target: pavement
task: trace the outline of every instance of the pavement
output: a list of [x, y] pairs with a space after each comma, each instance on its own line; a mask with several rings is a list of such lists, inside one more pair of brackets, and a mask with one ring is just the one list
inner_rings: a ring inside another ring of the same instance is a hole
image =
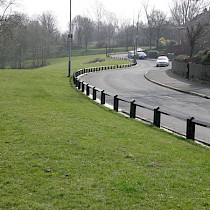
[[145, 73], [145, 78], [152, 82], [162, 86], [188, 94], [194, 95], [205, 98], [210, 99], [210, 82], [206, 81], [187, 79], [185, 77], [175, 74], [172, 69], [167, 69], [163, 67], [164, 68], [159, 68], [156, 70], [152, 70]]

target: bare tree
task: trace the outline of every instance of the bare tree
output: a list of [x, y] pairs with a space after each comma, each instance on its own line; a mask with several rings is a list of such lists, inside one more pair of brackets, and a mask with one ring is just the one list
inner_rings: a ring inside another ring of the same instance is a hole
[[10, 7], [15, 4], [15, 0], [0, 0], [0, 7], [2, 11], [1, 10], [0, 18], [0, 22], [3, 21], [5, 21], [7, 16], [7, 13]]
[[41, 43], [41, 39], [42, 29], [40, 25], [38, 20], [31, 20], [27, 26], [27, 37], [28, 49], [30, 53], [30, 58], [32, 58], [32, 68], [35, 68], [41, 66], [41, 55], [40, 55], [42, 51], [43, 47], [43, 46]]
[[39, 16], [39, 20], [41, 23], [51, 36], [57, 32], [56, 20], [55, 16], [50, 12], [48, 11], [43, 13]]
[[159, 10], [152, 10], [151, 14], [149, 15], [151, 31], [151, 34], [154, 39], [156, 43], [156, 47], [158, 50], [159, 46], [159, 39], [163, 36], [168, 22], [167, 21], [166, 14], [163, 12]]
[[94, 25], [91, 19], [87, 17], [84, 17], [80, 15], [79, 15], [75, 17], [72, 22], [72, 27], [74, 35], [74, 36], [77, 41], [78, 46], [80, 46], [84, 43], [87, 50], [88, 43], [92, 40], [92, 36], [94, 29]]
[[[15, 4], [15, 0], [0, 0], [0, 67], [3, 68], [5, 67], [7, 62], [10, 62], [10, 64], [15, 67], [17, 66], [17, 56], [15, 56], [14, 50], [18, 48], [20, 49], [22, 45], [20, 43], [20, 39], [21, 37], [18, 38], [18, 34], [17, 32], [18, 30], [21, 34], [22, 29], [21, 29], [23, 21], [23, 15], [21, 14], [14, 13], [12, 14], [9, 9]], [[19, 64], [18, 67], [21, 67], [20, 54], [19, 52]], [[14, 62], [11, 62], [12, 58]]]
[[194, 25], [188, 26], [187, 29], [187, 37], [189, 42], [190, 48], [190, 57], [194, 56], [193, 55], [194, 50], [195, 46], [200, 38], [206, 34], [207, 33], [206, 26], [207, 28], [207, 24], [204, 24], [200, 22], [199, 22]]
[[128, 51], [128, 47], [134, 46], [133, 45], [133, 36], [134, 32], [133, 28], [134, 29], [132, 24], [131, 24], [129, 20], [124, 20], [121, 24], [121, 25], [118, 30], [118, 36], [117, 34], [119, 44], [122, 46], [125, 46], [126, 51]]
[[174, 21], [178, 26], [180, 28], [186, 29], [186, 35], [190, 48], [190, 56], [192, 56], [194, 51], [195, 46], [196, 44], [203, 35], [205, 35], [206, 31], [207, 23], [206, 21], [202, 19], [202, 15], [205, 10], [205, 9], [209, 3], [207, 0], [173, 0], [173, 3], [171, 8], [170, 9], [172, 17]]
[[104, 39], [107, 40], [108, 40], [109, 48], [111, 45], [111, 40], [114, 44], [115, 35], [117, 34], [115, 34], [118, 27], [118, 20], [115, 14], [111, 12], [106, 12], [105, 15], [104, 28], [105, 26], [105, 32], [104, 36], [105, 35]]
[[43, 35], [45, 38], [45, 49], [49, 55], [50, 56], [54, 48], [55, 50], [56, 44], [56, 38], [58, 33], [57, 26], [56, 22], [57, 22], [55, 17], [52, 13], [48, 11], [41, 14], [38, 18], [42, 27], [43, 27]]
[[152, 29], [151, 24], [153, 23], [149, 22], [152, 20], [150, 20], [149, 7], [148, 9], [149, 5], [149, 0], [148, 0], [146, 1], [142, 4], [142, 5], [145, 12], [146, 16], [147, 23], [145, 25], [141, 25], [143, 26], [142, 31], [143, 31], [145, 36], [147, 37], [149, 41], [150, 48], [151, 50], [152, 42]]
[[50, 56], [50, 50], [49, 46], [51, 41], [49, 34], [49, 32], [46, 28], [46, 26], [41, 23], [38, 17], [35, 19], [30, 21], [28, 25], [27, 26], [27, 39], [28, 49], [31, 54], [31, 59], [32, 57], [33, 61], [32, 67], [34, 68], [42, 66], [47, 65], [47, 60]]
[[103, 22], [103, 18], [106, 10], [105, 9], [104, 5], [100, 2], [98, 1], [100, 0], [96, 0], [95, 5], [95, 9], [94, 11], [96, 19], [97, 27], [97, 41], [100, 42], [101, 40], [101, 30], [102, 32], [101, 27]]
[[20, 69], [24, 67], [24, 61], [26, 58], [26, 53], [27, 55], [26, 49], [27, 51], [26, 32], [26, 28], [28, 21], [27, 15], [18, 13], [13, 15], [12, 14], [9, 18], [9, 19], [13, 19], [9, 21], [10, 25], [10, 33], [11, 33], [9, 37], [10, 37], [9, 45], [7, 45], [7, 48], [9, 52], [9, 57], [8, 57], [11, 69], [12, 68], [18, 68]]
[[170, 10], [173, 20], [180, 26], [184, 25], [189, 22], [190, 22], [201, 13], [202, 13], [204, 9], [207, 5], [206, 0], [173, 0], [172, 3], [172, 7], [171, 5]]
[[138, 11], [138, 12], [136, 24], [136, 44], [135, 42], [136, 46], [136, 50], [137, 49], [139, 36], [139, 28], [140, 20], [141, 10]]
[[91, 41], [94, 27], [93, 28], [93, 23], [90, 18], [84, 17], [83, 22], [83, 37], [85, 45], [86, 50], [88, 46], [89, 41], [90, 42]]
[[79, 46], [82, 45], [82, 35], [83, 37], [82, 32], [83, 28], [82, 24], [83, 26], [82, 21], [83, 17], [81, 15], [77, 15], [73, 20], [72, 23], [72, 29], [74, 36], [77, 41], [77, 45]]
[[144, 29], [144, 33], [149, 39], [150, 44], [150, 48], [151, 50], [152, 40], [155, 40], [156, 44], [156, 48], [158, 49], [159, 45], [159, 40], [164, 34], [164, 32], [168, 22], [167, 21], [167, 17], [165, 13], [159, 10], [156, 10], [154, 7], [150, 12], [148, 8], [149, 4], [149, 1], [148, 1], [143, 4], [143, 6], [146, 16], [147, 22], [146, 26]]

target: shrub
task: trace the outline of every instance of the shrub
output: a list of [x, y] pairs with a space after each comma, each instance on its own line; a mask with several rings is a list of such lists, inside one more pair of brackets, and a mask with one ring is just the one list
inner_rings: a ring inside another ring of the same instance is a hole
[[199, 51], [197, 55], [193, 57], [194, 64], [195, 63], [197, 64], [210, 65], [210, 50], [203, 50]]
[[201, 64], [204, 65], [210, 65], [210, 50], [206, 50], [203, 55], [201, 60]]
[[196, 64], [201, 64], [201, 57], [200, 57], [197, 55], [196, 54], [193, 58], [193, 62]]
[[150, 58], [155, 58], [156, 59], [159, 55], [159, 51], [155, 50], [150, 50], [148, 51], [147, 52], [147, 56]]
[[159, 39], [159, 42], [160, 46], [166, 46], [168, 42], [164, 37], [163, 37]]
[[177, 61], [182, 62], [186, 62], [187, 59], [188, 61], [188, 56], [184, 55], [180, 54], [182, 55], [178, 55], [175, 59]]
[[206, 65], [210, 65], [210, 50], [201, 50], [203, 51], [199, 51], [197, 55], [196, 55], [192, 58], [191, 58], [188, 56], [182, 54], [177, 56], [175, 59], [176, 61], [183, 62], [192, 62], [198, 64]]

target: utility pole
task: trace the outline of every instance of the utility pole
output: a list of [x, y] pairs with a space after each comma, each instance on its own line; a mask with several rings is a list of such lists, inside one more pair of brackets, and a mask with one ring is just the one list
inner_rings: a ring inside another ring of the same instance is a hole
[[69, 15], [70, 13], [69, 20], [70, 20], [69, 27], [68, 41], [69, 43], [69, 54], [68, 69], [68, 77], [70, 77], [71, 73], [71, 51], [72, 37], [72, 29], [71, 24], [72, 26], [71, 21], [71, 0], [70, 1], [70, 11]]

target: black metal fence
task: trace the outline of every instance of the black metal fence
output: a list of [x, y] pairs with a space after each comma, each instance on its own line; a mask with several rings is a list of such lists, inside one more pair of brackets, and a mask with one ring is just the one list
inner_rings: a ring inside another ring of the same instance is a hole
[[[180, 120], [185, 123], [186, 126], [185, 133], [181, 133], [172, 128], [168, 128], [165, 126], [167, 129], [182, 135], [189, 139], [195, 140], [208, 146], [210, 146], [210, 141], [207, 139], [204, 140], [200, 139], [195, 139], [195, 130], [196, 126], [200, 126], [206, 128], [210, 128], [210, 123], [202, 121], [197, 120], [193, 117], [188, 117], [180, 115], [176, 113], [171, 112], [168, 110], [161, 109], [161, 108], [138, 102], [134, 100], [130, 101], [117, 95], [110, 94], [104, 90], [101, 90], [96, 87], [89, 84], [79, 79], [80, 75], [93, 72], [101, 71], [110, 69], [125, 68], [132, 66], [136, 64], [122, 64], [124, 65], [108, 66], [104, 66], [89, 68], [81, 69], [73, 74], [73, 81], [75, 86], [85, 94], [90, 97], [94, 100], [99, 100], [102, 105], [106, 104], [106, 103], [111, 105], [113, 109], [117, 112], [122, 112], [126, 114], [131, 118], [136, 119], [140, 119], [152, 123], [159, 128], [164, 126], [161, 125], [161, 120], [164, 116], [168, 116], [174, 119]], [[140, 109], [146, 110], [150, 112], [150, 117], [148, 118], [144, 117]]]

